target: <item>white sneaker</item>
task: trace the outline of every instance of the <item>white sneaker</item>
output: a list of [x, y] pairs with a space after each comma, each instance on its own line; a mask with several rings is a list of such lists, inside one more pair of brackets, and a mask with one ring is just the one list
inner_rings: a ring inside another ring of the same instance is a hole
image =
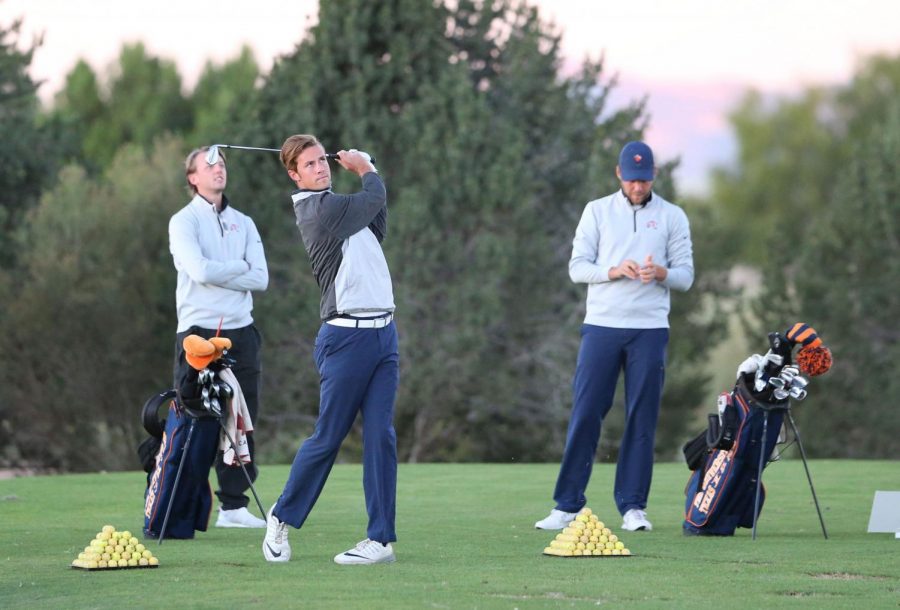
[[355, 547], [335, 556], [334, 562], [343, 565], [355, 565], [364, 564], [387, 563], [393, 562], [396, 560], [391, 544], [383, 545], [382, 543], [368, 539], [365, 539], [357, 544]]
[[288, 541], [288, 525], [277, 518], [273, 513], [274, 504], [267, 515], [266, 528], [266, 534], [262, 546], [264, 556], [267, 561], [272, 562], [288, 562], [291, 556], [291, 548]]
[[227, 510], [219, 509], [218, 517], [215, 526], [225, 528], [266, 528], [266, 521], [257, 517], [248, 511], [246, 507], [237, 509]]
[[622, 529], [630, 531], [644, 530], [648, 531], [652, 531], [652, 525], [647, 519], [645, 511], [638, 509], [630, 509], [624, 514], [623, 519]]
[[564, 529], [571, 521], [575, 519], [578, 513], [569, 513], [555, 509], [554, 508], [546, 518], [535, 523], [535, 529], [552, 530]]

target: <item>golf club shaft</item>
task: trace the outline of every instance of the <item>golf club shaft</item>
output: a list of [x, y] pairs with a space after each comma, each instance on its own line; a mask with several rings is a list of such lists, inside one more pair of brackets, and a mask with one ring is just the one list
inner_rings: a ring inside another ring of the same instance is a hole
[[[224, 144], [214, 144], [209, 147], [210, 151], [207, 156], [207, 162], [211, 164], [218, 160], [218, 155], [213, 152], [216, 149], [222, 148], [225, 149], [233, 149], [248, 150], [280, 153], [281, 149], [262, 147], [255, 147], [238, 145]], [[339, 155], [335, 153], [326, 153], [327, 159], [335, 161], [339, 159]], [[361, 151], [374, 166], [376, 159], [367, 153]]]
[[[281, 149], [258, 147], [253, 147], [222, 144], [218, 144], [217, 147], [222, 148], [234, 149], [249, 150], [272, 152], [276, 152], [280, 153]], [[326, 157], [331, 160], [338, 160], [340, 156], [336, 153], [326, 153]], [[375, 158], [367, 153], [361, 153], [366, 156], [367, 156], [371, 163], [375, 164]]]
[[238, 454], [238, 447], [235, 441], [228, 432], [220, 417], [218, 421], [235, 454], [235, 458], [240, 466], [244, 473], [262, 516], [266, 519], [266, 511], [263, 506], [256, 491], [252, 480], [242, 460]]
[[260, 147], [253, 147], [236, 145], [224, 144], [217, 144], [213, 146], [220, 148], [250, 150], [262, 151], [271, 152], [280, 152], [280, 149]]

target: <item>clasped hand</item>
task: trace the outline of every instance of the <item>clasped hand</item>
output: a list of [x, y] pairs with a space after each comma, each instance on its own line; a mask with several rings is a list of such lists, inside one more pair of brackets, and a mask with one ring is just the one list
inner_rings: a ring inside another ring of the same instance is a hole
[[661, 280], [665, 278], [664, 268], [652, 262], [652, 255], [648, 255], [642, 265], [631, 259], [625, 259], [618, 265], [610, 269], [609, 275], [610, 279], [618, 279], [624, 277], [630, 279], [639, 280], [645, 284], [655, 280]]

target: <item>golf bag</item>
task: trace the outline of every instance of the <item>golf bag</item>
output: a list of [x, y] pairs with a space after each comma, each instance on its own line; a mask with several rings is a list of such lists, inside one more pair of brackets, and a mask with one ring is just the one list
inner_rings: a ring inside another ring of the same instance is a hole
[[[686, 534], [731, 536], [737, 527], [753, 527], [754, 503], [761, 450], [764, 462], [768, 463], [779, 436], [784, 414], [782, 410], [771, 410], [772, 405], [756, 398], [745, 378], [740, 377], [731, 393], [720, 396], [720, 402], [726, 402], [719, 435], [722, 440], [698, 460], [693, 459], [695, 467], [686, 487], [685, 519], [682, 527]], [[699, 437], [707, 448], [717, 435], [713, 425]], [[766, 411], [769, 411], [765, 440], [761, 442]], [[695, 453], [698, 443], [696, 439], [686, 446], [686, 453], [693, 443]], [[765, 498], [765, 489], [763, 485], [760, 501], [760, 509]]]
[[[191, 423], [189, 417], [178, 408], [176, 400], [177, 390], [172, 389], [152, 395], [142, 407], [142, 423], [149, 436], [140, 445], [137, 451], [143, 468], [147, 475], [147, 484], [144, 496], [145, 504], [145, 517], [144, 534], [151, 538], [157, 538], [164, 518], [164, 511], [173, 496], [175, 479]], [[195, 529], [205, 530], [212, 502], [208, 482], [198, 481], [209, 468], [208, 452], [203, 443], [197, 443], [190, 447], [185, 468], [187, 474], [184, 482], [190, 491], [185, 491], [176, 506], [175, 511], [176, 519], [168, 529], [169, 536], [175, 538], [191, 538]], [[160, 418], [160, 411], [165, 407], [167, 416]]]
[[[163, 392], [150, 398], [143, 408], [142, 418], [145, 429], [154, 437], [159, 436], [158, 443], [145, 440], [144, 452], [158, 444], [153, 462], [144, 466], [152, 466], [145, 495], [143, 533], [148, 538], [160, 538], [161, 533], [170, 538], [191, 539], [197, 530], [206, 531], [212, 507], [212, 493], [208, 480], [209, 473], [216, 460], [219, 441], [219, 414], [205, 408], [201, 397], [203, 388], [198, 370], [188, 367], [178, 383], [178, 388]], [[159, 419], [157, 408], [168, 402], [168, 416], [163, 420]], [[222, 365], [221, 361], [214, 363], [219, 370]]]
[[[212, 506], [212, 494], [208, 480], [209, 473], [221, 449], [225, 465], [237, 463], [246, 478], [261, 514], [266, 514], [245, 464], [250, 462], [248, 434], [253, 430], [249, 412], [239, 383], [231, 369], [235, 361], [226, 354], [232, 346], [230, 339], [217, 336], [207, 340], [193, 333], [183, 339], [185, 367], [181, 368], [176, 389], [164, 392], [148, 400], [143, 409], [142, 416], [145, 429], [151, 434], [151, 439], [142, 443], [139, 453], [145, 463], [145, 470], [152, 465], [145, 496], [143, 535], [162, 541], [166, 535], [171, 538], [193, 538], [195, 531], [206, 531]], [[168, 400], [168, 417], [161, 422], [157, 411]], [[148, 456], [157, 446], [154, 459]]]
[[[684, 445], [684, 454], [689, 468], [693, 471], [687, 483], [683, 530], [686, 535], [708, 535], [731, 536], [737, 527], [753, 528], [755, 538], [757, 520], [765, 499], [765, 490], [761, 480], [763, 469], [770, 461], [786, 417], [794, 434], [806, 468], [805, 454], [790, 412], [790, 399], [805, 400], [808, 381], [800, 373], [815, 376], [825, 373], [831, 366], [831, 351], [822, 344], [814, 329], [803, 323], [795, 323], [785, 334], [769, 333], [769, 350], [764, 357], [755, 353], [738, 366], [737, 379], [733, 391], [719, 395], [718, 413], [710, 414], [708, 429]], [[797, 366], [792, 364], [792, 351], [797, 344], [802, 346], [797, 355]], [[810, 477], [810, 486], [818, 509], [818, 504]]]
[[[145, 496], [143, 535], [149, 538], [158, 538], [166, 515], [167, 508], [171, 504], [170, 514], [165, 533], [166, 538], [191, 539], [196, 531], [206, 531], [212, 507], [212, 493], [208, 479], [210, 470], [216, 460], [219, 437], [219, 423], [215, 417], [194, 417], [178, 407], [175, 401], [171, 401], [163, 435]], [[180, 466], [182, 471], [176, 488], [177, 473]]]

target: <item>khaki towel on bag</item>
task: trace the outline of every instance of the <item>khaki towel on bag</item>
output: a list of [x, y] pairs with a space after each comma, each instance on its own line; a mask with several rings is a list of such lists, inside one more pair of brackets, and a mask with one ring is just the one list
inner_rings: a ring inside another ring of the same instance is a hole
[[[231, 369], [225, 368], [218, 373], [220, 379], [231, 387], [234, 391], [233, 396], [227, 406], [225, 428], [220, 434], [219, 449], [223, 451], [223, 460], [226, 465], [236, 465], [235, 457], [239, 458], [242, 464], [251, 463], [247, 435], [253, 431], [253, 426], [247, 405], [238, 380]], [[229, 437], [235, 441], [237, 448], [237, 452], [229, 441]]]

